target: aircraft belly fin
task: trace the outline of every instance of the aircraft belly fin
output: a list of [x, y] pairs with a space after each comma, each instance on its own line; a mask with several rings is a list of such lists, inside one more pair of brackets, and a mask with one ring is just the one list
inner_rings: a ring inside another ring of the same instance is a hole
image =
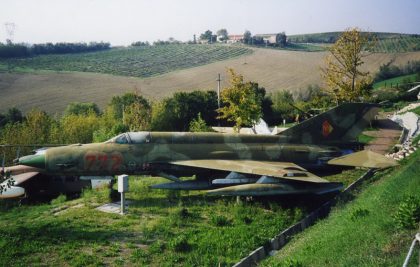
[[328, 161], [328, 164], [332, 165], [336, 165], [349, 166], [358, 167], [375, 168], [380, 169], [392, 167], [398, 165], [397, 161], [386, 157], [380, 154], [373, 152], [369, 150], [364, 150], [354, 153], [345, 155]]
[[262, 161], [246, 160], [217, 160], [209, 159], [203, 160], [191, 160], [173, 161], [169, 164], [192, 167], [234, 172], [245, 174], [274, 177], [274, 178], [291, 180], [318, 183], [327, 183], [330, 182], [317, 176], [309, 172], [303, 168], [293, 163], [287, 162]]

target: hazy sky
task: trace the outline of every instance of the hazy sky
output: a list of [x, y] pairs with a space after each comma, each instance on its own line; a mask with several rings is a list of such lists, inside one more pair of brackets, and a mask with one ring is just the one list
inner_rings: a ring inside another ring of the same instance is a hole
[[412, 33], [420, 34], [420, 0], [262, 0], [211, 0], [207, 1], [195, 0], [114, 0], [0, 0], [0, 42], [5, 42], [7, 37], [5, 23], [10, 22], [15, 23], [14, 42], [42, 43], [49, 42], [71, 42], [108, 41], [115, 45], [127, 45], [134, 41], [142, 41], [167, 40], [170, 36], [183, 41], [192, 40], [194, 34], [198, 35], [208, 29], [214, 32], [221, 28], [226, 28], [230, 34], [242, 34], [246, 29], [254, 33], [273, 33], [285, 31], [287, 35], [305, 33], [339, 31], [356, 26], [364, 30], [387, 32]]

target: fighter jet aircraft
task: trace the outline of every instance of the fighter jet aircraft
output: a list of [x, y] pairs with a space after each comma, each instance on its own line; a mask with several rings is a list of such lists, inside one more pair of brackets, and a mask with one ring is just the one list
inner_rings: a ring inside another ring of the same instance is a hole
[[[361, 161], [363, 166], [375, 168], [392, 166], [396, 163], [382, 156], [360, 151], [355, 157], [347, 160], [345, 155], [352, 153], [360, 144], [355, 141], [360, 133], [372, 120], [378, 109], [378, 105], [363, 103], [347, 103], [311, 118], [276, 135], [257, 135], [179, 132], [130, 132], [121, 134], [103, 143], [81, 144], [50, 148], [42, 154], [25, 156], [18, 159], [19, 164], [35, 167], [48, 174], [75, 175], [88, 175], [148, 174], [167, 178], [173, 182], [152, 186], [160, 189], [209, 190], [210, 194], [229, 195], [263, 196], [293, 194], [322, 194], [342, 189], [342, 184], [328, 181], [308, 171], [331, 167], [328, 163], [334, 164], [334, 159], [339, 158], [339, 165], [359, 166]], [[185, 181], [178, 178], [180, 176], [196, 175], [196, 179]], [[378, 160], [382, 163], [378, 165]]]

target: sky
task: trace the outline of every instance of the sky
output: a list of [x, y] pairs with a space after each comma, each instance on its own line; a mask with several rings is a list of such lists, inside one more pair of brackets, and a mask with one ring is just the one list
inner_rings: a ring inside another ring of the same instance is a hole
[[6, 28], [6, 23], [14, 23], [13, 42], [37, 43], [54, 42], [79, 42], [102, 41], [109, 42], [113, 45], [128, 45], [135, 41], [147, 41], [166, 40], [170, 37], [183, 41], [193, 40], [193, 34], [199, 35], [209, 29], [214, 32], [224, 27], [231, 34], [242, 34], [247, 29], [253, 34], [284, 32], [288, 35], [308, 33], [342, 31], [350, 27], [356, 27], [369, 31], [406, 33], [420, 34], [420, 0], [269, 0], [148, 0], [0, 0], [0, 43], [9, 38]]

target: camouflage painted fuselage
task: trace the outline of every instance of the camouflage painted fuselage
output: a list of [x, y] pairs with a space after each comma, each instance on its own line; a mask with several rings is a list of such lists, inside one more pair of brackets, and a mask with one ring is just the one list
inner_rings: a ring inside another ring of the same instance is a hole
[[[341, 156], [342, 152], [335, 146], [322, 146], [303, 144], [286, 144], [287, 138], [283, 136], [223, 134], [217, 133], [139, 132], [122, 134], [127, 136], [123, 144], [117, 137], [107, 142], [79, 145], [79, 144], [48, 149], [45, 154], [45, 171], [49, 173], [81, 175], [102, 175], [131, 174], [155, 174], [163, 169], [173, 167], [166, 164], [172, 161], [195, 159], [234, 159], [264, 161], [270, 161], [293, 162], [305, 168], [310, 168], [323, 166], [325, 162], [332, 158]], [[136, 138], [130, 139], [130, 135], [136, 135]]]

